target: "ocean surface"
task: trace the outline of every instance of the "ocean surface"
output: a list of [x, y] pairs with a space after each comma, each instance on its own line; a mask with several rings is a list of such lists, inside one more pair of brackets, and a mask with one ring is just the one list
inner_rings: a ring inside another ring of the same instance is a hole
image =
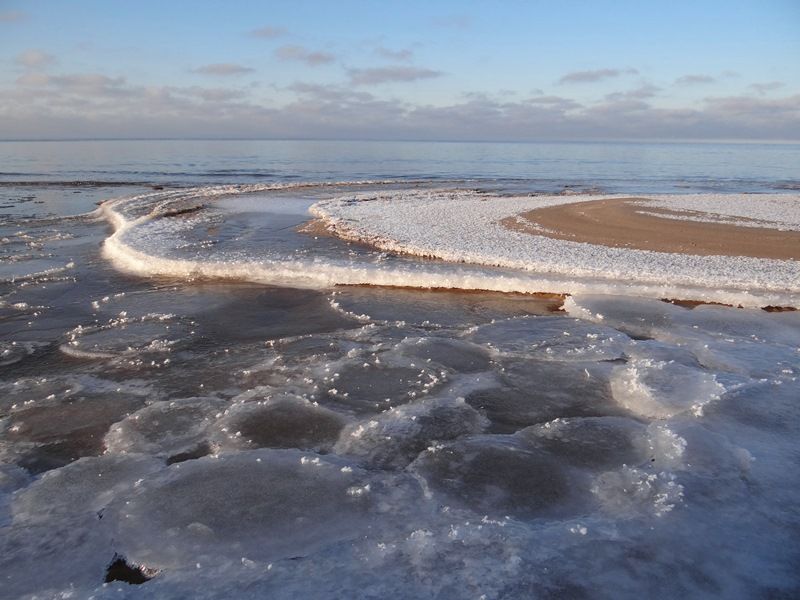
[[[760, 310], [770, 300], [797, 305], [797, 261], [689, 260], [702, 281], [649, 283], [634, 261], [601, 278], [561, 272], [547, 274], [548, 289], [514, 265], [451, 262], [385, 250], [303, 229], [313, 211], [391, 220], [383, 229], [452, 202], [442, 221], [458, 223], [469, 207], [579, 194], [673, 195], [719, 205], [737, 199], [739, 210], [794, 206], [800, 186], [800, 144], [566, 143], [515, 144], [225, 141], [106, 141], [98, 142], [0, 142], [0, 598], [788, 598], [800, 596], [800, 312]], [[664, 290], [753, 308], [707, 304], [689, 308], [660, 300]], [[426, 238], [431, 246], [451, 247], [460, 230], [450, 239]], [[568, 299], [520, 293], [572, 291]]]

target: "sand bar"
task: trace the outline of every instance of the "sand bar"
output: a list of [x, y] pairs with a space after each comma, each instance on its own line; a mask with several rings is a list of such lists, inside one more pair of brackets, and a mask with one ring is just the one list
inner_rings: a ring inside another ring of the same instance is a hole
[[561, 240], [574, 241], [612, 247], [698, 255], [743, 256], [783, 260], [800, 260], [800, 232], [771, 229], [749, 223], [749, 219], [739, 218], [735, 224], [679, 220], [681, 216], [691, 217], [691, 211], [685, 213], [662, 208], [641, 207], [642, 198], [615, 198], [565, 204], [540, 208], [501, 220], [502, 225], [510, 229]]

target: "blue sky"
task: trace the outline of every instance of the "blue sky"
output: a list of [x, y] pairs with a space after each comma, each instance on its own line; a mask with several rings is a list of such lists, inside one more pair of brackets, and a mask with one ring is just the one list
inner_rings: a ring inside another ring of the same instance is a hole
[[523, 140], [528, 139], [800, 139], [800, 4], [797, 0], [636, 2], [571, 1], [553, 2], [405, 2], [327, 1], [216, 2], [204, 1], [140, 2], [0, 0], [0, 139], [43, 138], [168, 137]]

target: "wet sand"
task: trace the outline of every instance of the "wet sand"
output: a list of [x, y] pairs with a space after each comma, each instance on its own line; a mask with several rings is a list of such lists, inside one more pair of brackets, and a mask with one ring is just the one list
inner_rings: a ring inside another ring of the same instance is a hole
[[[681, 212], [655, 207], [643, 207], [637, 203], [644, 198], [621, 198], [580, 202], [537, 209], [504, 219], [500, 223], [509, 229], [556, 239], [582, 242], [605, 246], [706, 256], [711, 255], [738, 256], [784, 260], [800, 260], [800, 232], [779, 230], [753, 226], [749, 219], [736, 219], [737, 224], [700, 222], [667, 218], [671, 216], [694, 216], [692, 212]], [[661, 218], [656, 214], [664, 214], [666, 218]]]

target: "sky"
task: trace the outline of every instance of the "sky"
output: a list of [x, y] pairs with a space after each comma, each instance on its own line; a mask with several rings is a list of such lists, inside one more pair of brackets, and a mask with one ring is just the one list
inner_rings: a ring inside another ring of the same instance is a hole
[[621, 139], [800, 140], [800, 0], [673, 0], [454, 1], [272, 0], [268, 2], [187, 0], [120, 2], [101, 0], [0, 0], [0, 139], [193, 138], [473, 140], [500, 141]]

